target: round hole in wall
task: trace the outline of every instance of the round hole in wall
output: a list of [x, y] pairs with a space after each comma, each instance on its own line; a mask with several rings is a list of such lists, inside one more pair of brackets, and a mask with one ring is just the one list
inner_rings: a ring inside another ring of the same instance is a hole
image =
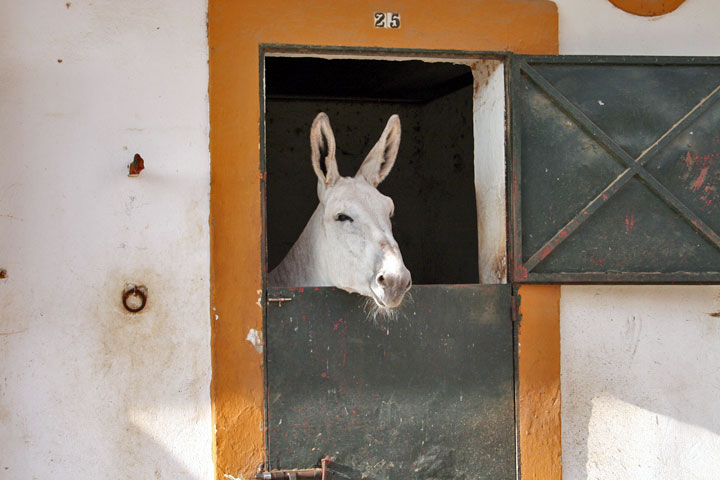
[[615, 6], [629, 13], [641, 16], [659, 16], [673, 11], [683, 4], [685, 0], [608, 0]]

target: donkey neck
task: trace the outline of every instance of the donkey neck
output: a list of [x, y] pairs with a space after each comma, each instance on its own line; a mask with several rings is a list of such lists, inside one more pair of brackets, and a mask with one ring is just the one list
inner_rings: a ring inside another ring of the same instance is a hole
[[268, 277], [269, 286], [331, 286], [327, 273], [327, 267], [323, 258], [320, 254], [323, 248], [325, 241], [322, 222], [324, 213], [324, 206], [319, 204], [297, 240], [281, 263], [271, 271]]

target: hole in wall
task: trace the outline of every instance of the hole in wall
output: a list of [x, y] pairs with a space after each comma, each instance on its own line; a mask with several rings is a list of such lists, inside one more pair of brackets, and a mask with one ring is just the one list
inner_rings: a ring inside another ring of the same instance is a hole
[[[278, 265], [299, 236], [318, 203], [316, 191], [317, 180], [310, 162], [309, 130], [313, 119], [320, 111], [328, 113], [336, 139], [338, 165], [342, 176], [352, 176], [379, 137], [389, 117], [398, 113], [402, 124], [402, 139], [395, 167], [378, 189], [395, 201], [393, 232], [415, 284], [505, 283], [504, 131], [504, 79], [494, 80], [496, 98], [491, 101], [481, 93], [488, 90], [493, 72], [503, 71], [502, 62], [495, 60], [466, 62], [265, 56], [265, 107], [266, 231], [269, 271]], [[481, 121], [484, 110], [499, 110]], [[495, 132], [487, 132], [488, 123], [493, 123]]]

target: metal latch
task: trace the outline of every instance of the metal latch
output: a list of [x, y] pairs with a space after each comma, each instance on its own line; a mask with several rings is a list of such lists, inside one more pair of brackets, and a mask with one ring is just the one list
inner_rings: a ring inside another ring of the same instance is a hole
[[319, 468], [288, 470], [273, 470], [271, 471], [258, 473], [255, 478], [263, 480], [284, 479], [294, 480], [299, 479], [306, 479], [329, 480], [332, 478], [332, 474], [328, 467], [330, 459], [326, 457], [321, 460], [321, 467]]
[[288, 302], [293, 300], [293, 298], [287, 297], [280, 297], [278, 298], [268, 298], [268, 302], [271, 302], [278, 303], [278, 307], [281, 308], [283, 303], [284, 302]]

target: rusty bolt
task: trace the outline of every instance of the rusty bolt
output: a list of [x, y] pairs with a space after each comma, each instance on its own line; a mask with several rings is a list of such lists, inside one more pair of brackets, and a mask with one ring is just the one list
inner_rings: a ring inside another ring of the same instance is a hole
[[0, 279], [3, 279], [7, 278], [7, 270], [3, 269], [0, 269]]
[[136, 153], [133, 158], [133, 162], [128, 165], [129, 169], [129, 176], [131, 177], [138, 176], [144, 168], [144, 160], [140, 155]]

